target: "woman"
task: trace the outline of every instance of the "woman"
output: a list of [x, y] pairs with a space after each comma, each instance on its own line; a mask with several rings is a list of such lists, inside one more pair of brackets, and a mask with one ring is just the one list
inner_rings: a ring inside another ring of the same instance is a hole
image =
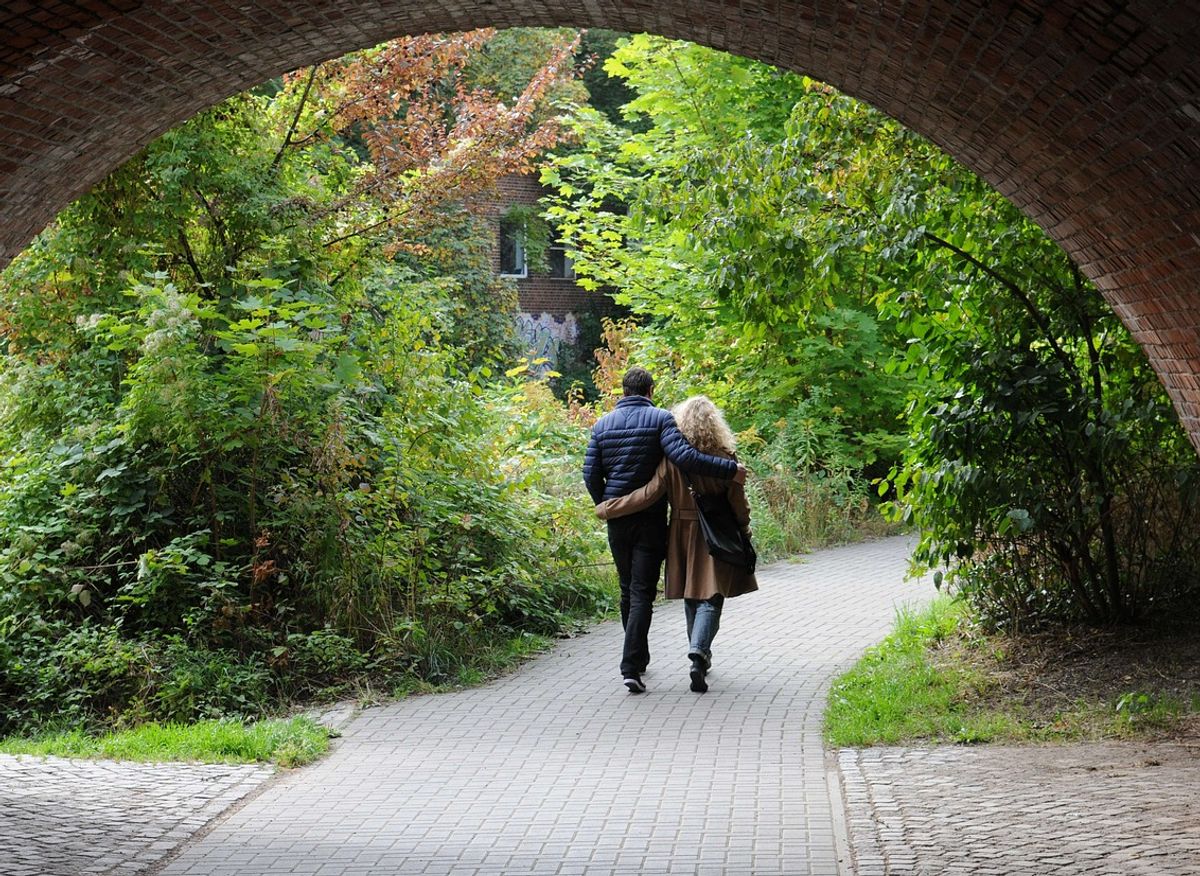
[[[606, 519], [625, 516], [643, 510], [667, 495], [672, 509], [667, 546], [665, 595], [669, 599], [684, 599], [689, 645], [691, 691], [700, 693], [708, 690], [706, 676], [711, 664], [711, 644], [718, 630], [725, 600], [758, 589], [753, 573], [713, 558], [710, 554], [698, 521], [696, 506], [689, 488], [689, 477], [664, 458], [650, 483], [629, 494], [602, 502], [596, 508], [597, 517]], [[695, 396], [678, 405], [672, 412], [684, 437], [699, 451], [736, 460], [734, 436], [718, 408], [706, 396]], [[750, 513], [743, 486], [732, 481], [697, 476], [691, 478], [691, 485], [698, 494], [725, 493], [740, 526], [748, 532]]]

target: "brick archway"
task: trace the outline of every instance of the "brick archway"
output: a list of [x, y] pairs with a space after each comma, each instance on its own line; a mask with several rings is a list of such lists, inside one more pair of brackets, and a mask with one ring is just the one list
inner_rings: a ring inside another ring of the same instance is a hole
[[1200, 450], [1200, 50], [1200, 0], [707, 0], [510, 0], [362, 0], [16, 0], [0, 10], [0, 266], [7, 261], [64, 206], [155, 136], [222, 98], [277, 74], [405, 33], [494, 26], [573, 25], [653, 32], [699, 42], [807, 73], [873, 104], [936, 142], [978, 172], [1045, 228], [1097, 283], [1148, 353]]

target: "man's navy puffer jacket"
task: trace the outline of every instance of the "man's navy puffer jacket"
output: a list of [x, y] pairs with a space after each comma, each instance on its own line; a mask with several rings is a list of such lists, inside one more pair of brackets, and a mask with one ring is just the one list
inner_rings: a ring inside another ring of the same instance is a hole
[[699, 452], [686, 441], [669, 411], [657, 407], [645, 396], [627, 396], [619, 400], [615, 410], [601, 418], [593, 427], [583, 466], [585, 484], [595, 502], [624, 495], [649, 483], [664, 454], [679, 468], [691, 474], [731, 479], [737, 471], [737, 464], [731, 460]]

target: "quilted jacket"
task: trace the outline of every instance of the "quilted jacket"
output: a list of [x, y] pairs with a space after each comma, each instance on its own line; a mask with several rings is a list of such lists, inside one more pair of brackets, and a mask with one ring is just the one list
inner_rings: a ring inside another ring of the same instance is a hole
[[732, 478], [738, 469], [736, 463], [728, 459], [701, 453], [691, 446], [682, 435], [669, 411], [656, 407], [647, 397], [627, 396], [618, 401], [615, 410], [601, 418], [593, 427], [583, 466], [584, 481], [595, 503], [621, 496], [641, 487], [650, 481], [664, 455], [679, 468], [691, 474], [725, 479]]

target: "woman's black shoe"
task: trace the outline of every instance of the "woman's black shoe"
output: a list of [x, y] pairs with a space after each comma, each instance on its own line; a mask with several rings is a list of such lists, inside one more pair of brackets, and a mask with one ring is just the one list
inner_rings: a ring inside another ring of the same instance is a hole
[[708, 686], [705, 678], [706, 672], [705, 662], [703, 656], [692, 656], [691, 663], [690, 677], [691, 683], [690, 688], [692, 692], [702, 693], [708, 691]]

